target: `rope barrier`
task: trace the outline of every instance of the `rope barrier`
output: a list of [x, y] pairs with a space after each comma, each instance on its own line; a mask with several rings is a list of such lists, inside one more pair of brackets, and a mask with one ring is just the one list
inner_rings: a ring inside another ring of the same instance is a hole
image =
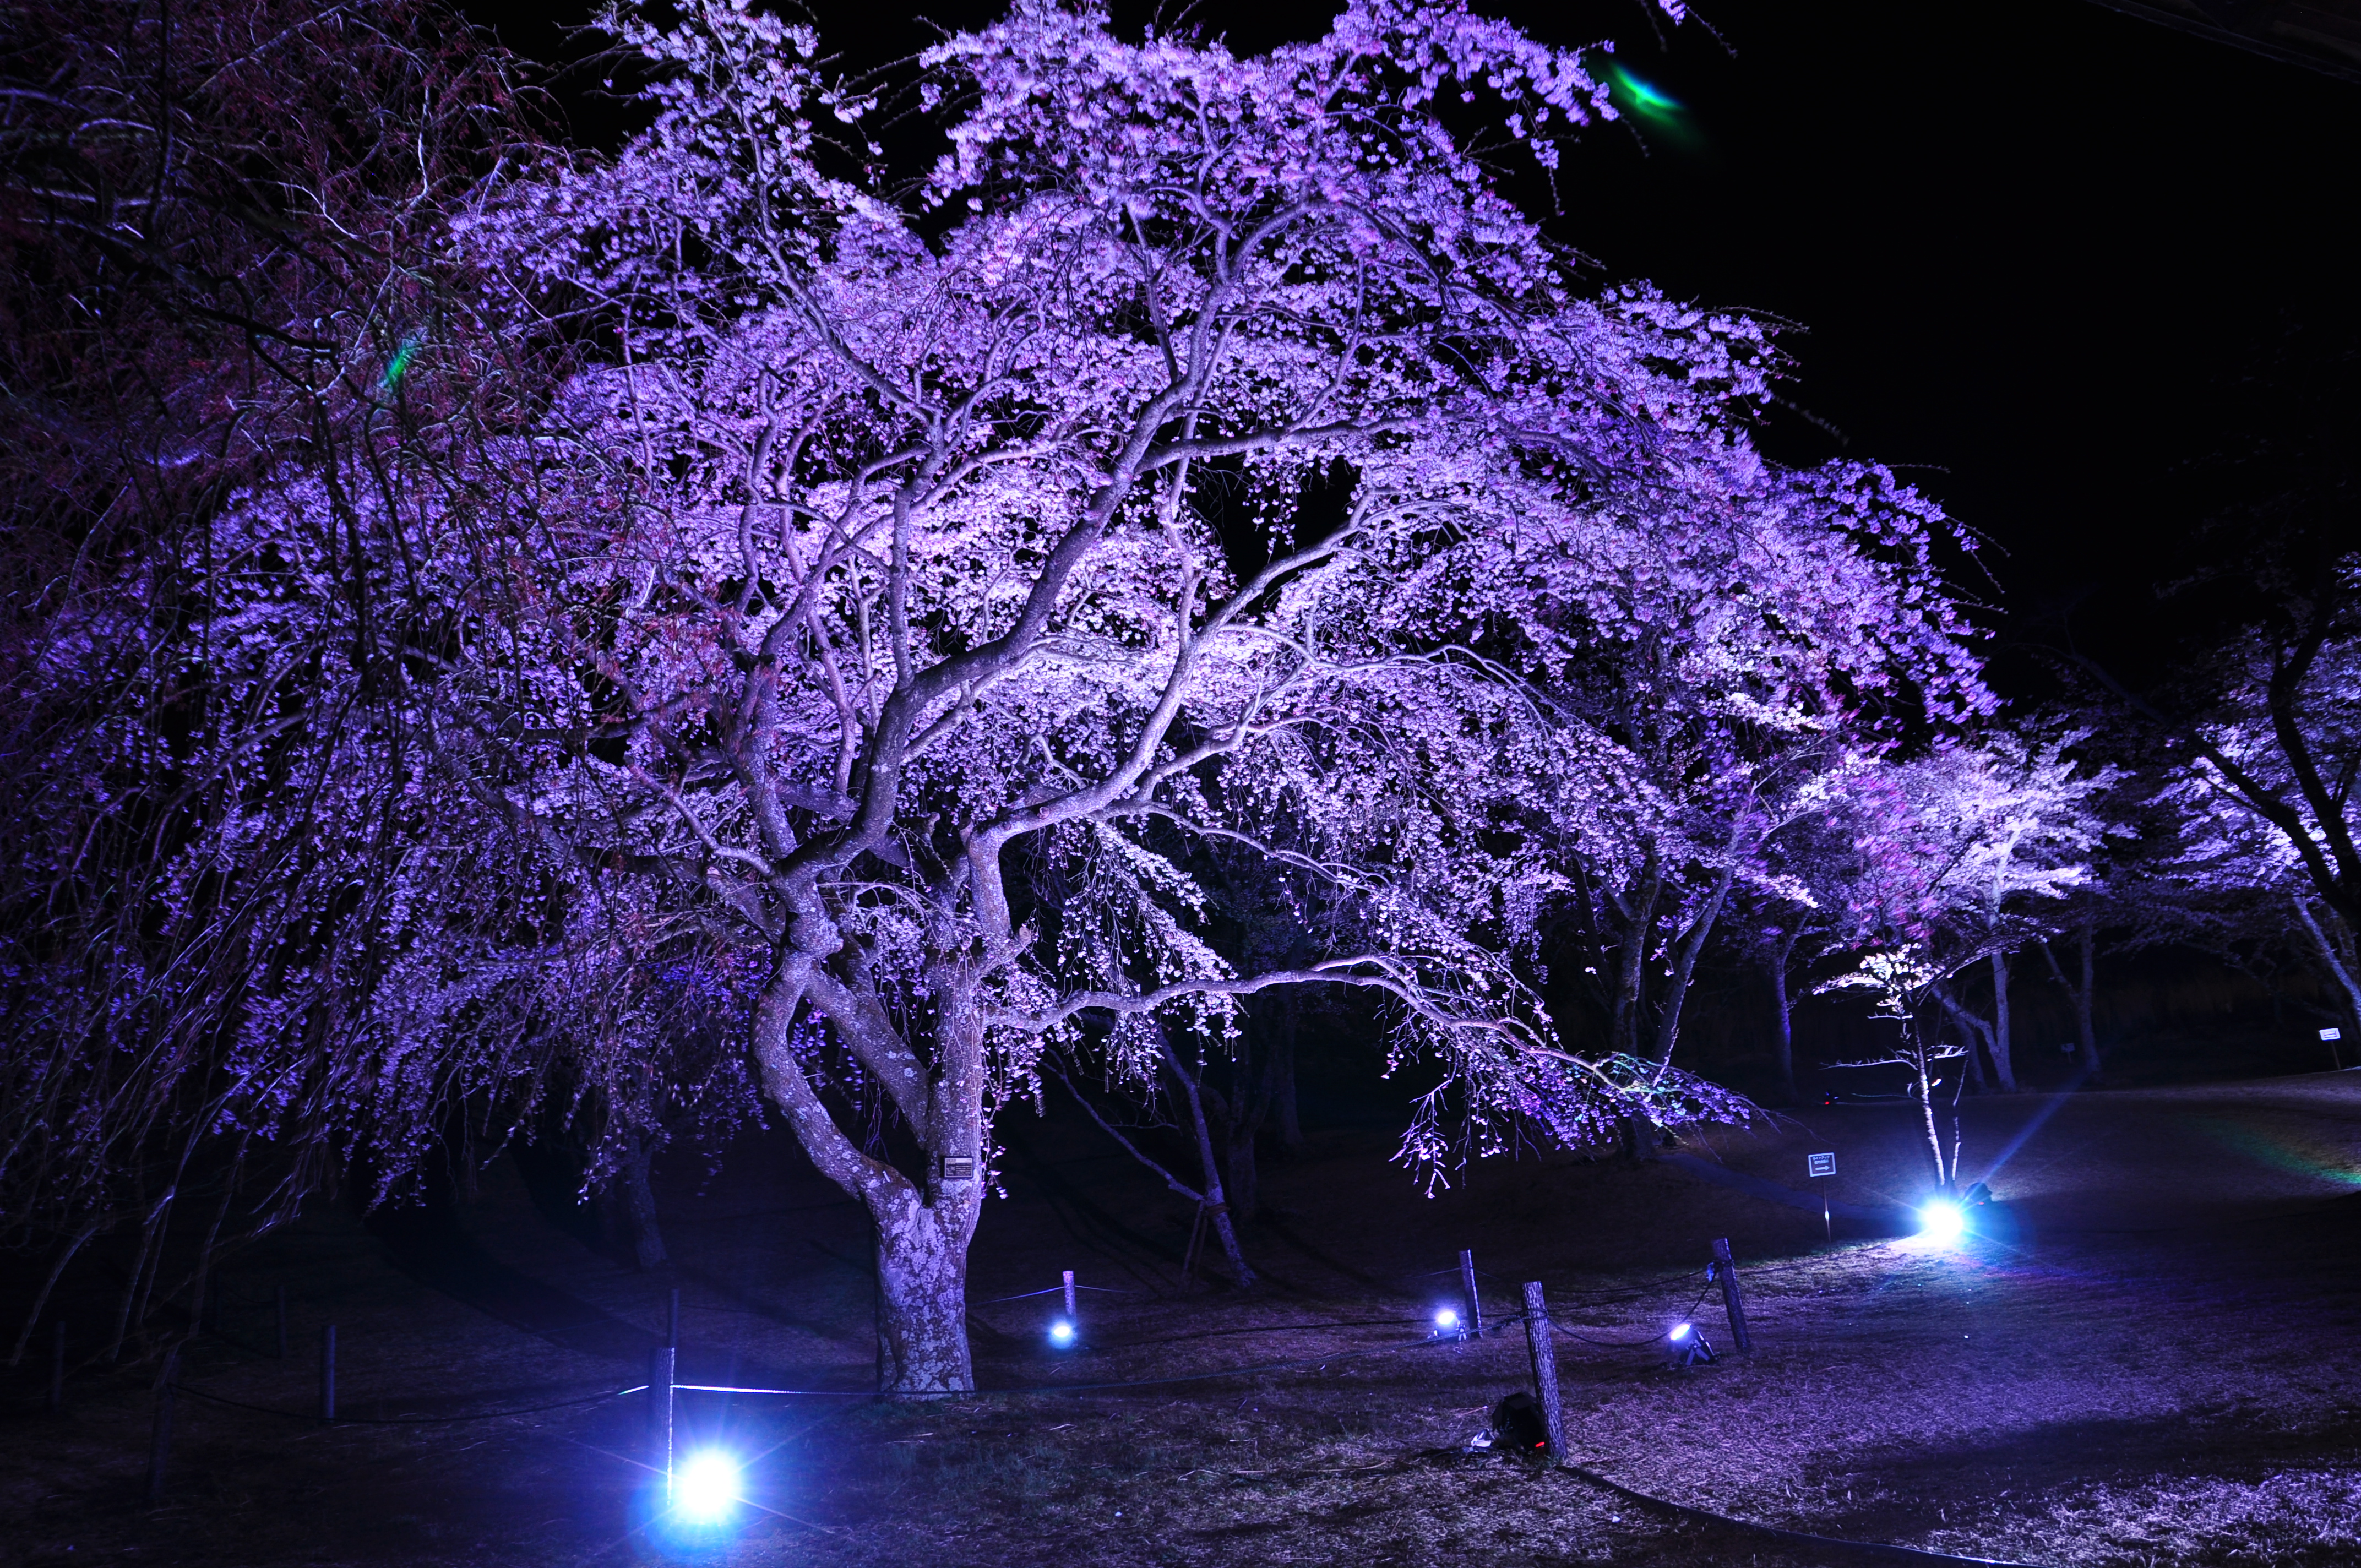
[[905, 1396], [873, 1391], [796, 1389], [674, 1384], [675, 1391], [711, 1392], [752, 1396], [884, 1399], [900, 1398], [976, 1398], [1103, 1391], [1164, 1386], [1324, 1366], [1338, 1362], [1458, 1343], [1455, 1338], [1429, 1336], [1417, 1340], [1290, 1360], [1147, 1378], [961, 1390], [945, 1390]]
[[[1061, 1293], [1067, 1288], [1061, 1284], [1042, 1289], [969, 1303], [972, 1308], [1002, 1303]], [[1122, 1288], [1101, 1287], [1078, 1283], [1072, 1288], [1077, 1290], [1091, 1290], [1105, 1293], [1143, 1294], [1147, 1292]]]
[[[507, 1410], [444, 1417], [405, 1417], [372, 1418], [338, 1415], [330, 1424], [360, 1425], [452, 1424], [495, 1420], [595, 1404], [644, 1389], [644, 1384], [637, 1388], [605, 1392], [577, 1398]], [[245, 1403], [175, 1382], [171, 1391], [217, 1405], [251, 1412], [316, 1423], [322, 1420], [316, 1412], [297, 1412]]]

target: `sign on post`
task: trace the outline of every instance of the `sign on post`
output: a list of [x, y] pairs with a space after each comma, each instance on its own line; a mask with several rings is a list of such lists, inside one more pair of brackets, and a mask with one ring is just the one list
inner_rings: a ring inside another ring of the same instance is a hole
[[[1831, 1151], [1807, 1154], [1808, 1175], [1813, 1179], [1834, 1177], [1836, 1167], [1836, 1155]], [[1823, 1197], [1824, 1238], [1832, 1244], [1832, 1218], [1825, 1190]]]

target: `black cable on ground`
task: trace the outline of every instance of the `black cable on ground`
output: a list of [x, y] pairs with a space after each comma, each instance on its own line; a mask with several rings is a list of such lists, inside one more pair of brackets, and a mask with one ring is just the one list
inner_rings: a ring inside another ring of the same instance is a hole
[[2033, 1564], [1904, 1547], [1896, 1544], [1830, 1538], [1738, 1519], [1636, 1491], [1579, 1464], [1561, 1463], [1560, 1472], [1590, 1483], [1642, 1506], [1683, 1517], [1710, 1522], [1790, 1543], [1848, 1553], [1857, 1557], [1889, 1562], [1971, 1564], [1977, 1568], [2039, 1568]]
[[[1553, 1315], [1551, 1325], [1555, 1331], [1568, 1338], [1588, 1344], [1613, 1348], [1641, 1348], [1665, 1343], [1665, 1335], [1659, 1333], [1645, 1339], [1632, 1341], [1605, 1340], [1582, 1334], [1557, 1322]], [[1710, 1293], [1712, 1288], [1710, 1281], [1683, 1316], [1685, 1320], [1693, 1320], [1698, 1308]]]

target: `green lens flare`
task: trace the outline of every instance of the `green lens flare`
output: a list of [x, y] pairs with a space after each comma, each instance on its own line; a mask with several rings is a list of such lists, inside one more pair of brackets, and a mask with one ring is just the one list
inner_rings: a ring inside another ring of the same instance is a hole
[[389, 389], [396, 386], [413, 360], [420, 345], [419, 335], [414, 333], [407, 335], [386, 367], [380, 387]]
[[2298, 1146], [2290, 1140], [2268, 1135], [2223, 1119], [2206, 1118], [2199, 1123], [2215, 1141], [2268, 1168], [2338, 1186], [2361, 1187], [2361, 1172], [2346, 1168], [2338, 1155]]
[[1612, 93], [1619, 105], [1650, 117], [1668, 117], [1679, 115], [1685, 112], [1685, 106], [1618, 64], [1610, 63], [1606, 67]]

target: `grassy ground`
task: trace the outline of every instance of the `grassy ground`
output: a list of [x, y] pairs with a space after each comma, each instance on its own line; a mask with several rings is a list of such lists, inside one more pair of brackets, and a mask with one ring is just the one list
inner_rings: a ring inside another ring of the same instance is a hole
[[[317, 1424], [182, 1398], [165, 1506], [144, 1506], [153, 1369], [78, 1368], [63, 1416], [40, 1408], [45, 1369], [20, 1368], [0, 1427], [0, 1564], [592, 1564], [689, 1557], [730, 1564], [1532, 1563], [1790, 1564], [1843, 1558], [1648, 1508], [1586, 1477], [1460, 1452], [1493, 1401], [1531, 1379], [1523, 1332], [1411, 1349], [1461, 1246], [1474, 1247], [1494, 1315], [1537, 1278], [1553, 1302], [1572, 1451], [1591, 1475], [1744, 1519], [1832, 1537], [2059, 1565], [2361, 1564], [2361, 1075], [1971, 1103], [1965, 1163], [2006, 1201], [1988, 1234], [1957, 1249], [1823, 1231], [1820, 1214], [1675, 1167], [1527, 1156], [1430, 1200], [1385, 1165], [1382, 1139], [1339, 1133], [1268, 1176], [1274, 1217], [1248, 1234], [1267, 1286], [1248, 1295], [1178, 1279], [1187, 1217], [1133, 1168], [1060, 1127], [1024, 1127], [976, 1254], [975, 1300], [1049, 1286], [1069, 1266], [1087, 1284], [1084, 1349], [1055, 1355], [1040, 1338], [1054, 1297], [977, 1307], [979, 1377], [991, 1387], [1132, 1380], [1303, 1359], [1297, 1369], [1126, 1389], [905, 1403], [682, 1395], [683, 1442], [750, 1455], [741, 1525], [712, 1543], [668, 1549], [632, 1521], [646, 1510], [637, 1398], [450, 1426], [416, 1420], [588, 1398], [639, 1381], [665, 1284], [620, 1269], [548, 1219], [505, 1166], [465, 1213], [466, 1238], [322, 1215], [243, 1262], [216, 1332], [188, 1346], [182, 1381], [216, 1398], [297, 1412], [313, 1408], [317, 1327], [338, 1323], [342, 1414], [407, 1424]], [[787, 1159], [745, 1150], [710, 1193], [666, 1192], [684, 1303], [684, 1380], [853, 1389], [869, 1376], [871, 1304], [860, 1218]], [[1836, 1200], [1869, 1208], [1918, 1197], [1924, 1160], [1904, 1106], [1817, 1108], [1763, 1134], [1690, 1145], [1687, 1155], [1800, 1190], [1806, 1151], [1837, 1153]], [[1752, 1354], [1676, 1373], [1646, 1341], [1690, 1312], [1728, 1350], [1701, 1269], [1717, 1235], [1734, 1243], [1757, 1343]], [[275, 1359], [269, 1291], [294, 1300], [294, 1355]]]

